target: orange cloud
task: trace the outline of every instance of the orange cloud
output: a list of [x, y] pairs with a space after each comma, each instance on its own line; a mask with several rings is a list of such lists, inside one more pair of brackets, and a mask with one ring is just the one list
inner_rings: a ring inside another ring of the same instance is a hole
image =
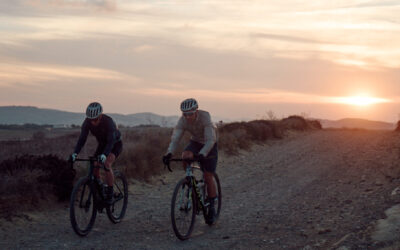
[[143, 88], [131, 90], [132, 94], [133, 93], [151, 96], [167, 96], [180, 98], [184, 98], [188, 96], [197, 96], [206, 99], [210, 99], [225, 100], [231, 102], [260, 103], [322, 103], [329, 102], [329, 97], [290, 92], [287, 92], [279, 90], [257, 89], [239, 89], [227, 91], [223, 90], [212, 90], [192, 89], [188, 90], [186, 89], [176, 90], [157, 88]]
[[112, 11], [116, 10], [116, 0], [85, 0], [87, 1], [79, 0], [25, 0], [25, 4], [38, 8], [47, 9], [56, 7], [63, 8], [94, 8], [99, 10], [103, 10]]
[[40, 82], [53, 81], [57, 81], [63, 78], [73, 79], [76, 78], [106, 80], [113, 80], [136, 81], [137, 78], [114, 71], [100, 68], [88, 67], [61, 66], [37, 64], [16, 63], [10, 64], [4, 63], [0, 63], [0, 81], [2, 86], [10, 86], [14, 82], [23, 82], [26, 84], [35, 85]]

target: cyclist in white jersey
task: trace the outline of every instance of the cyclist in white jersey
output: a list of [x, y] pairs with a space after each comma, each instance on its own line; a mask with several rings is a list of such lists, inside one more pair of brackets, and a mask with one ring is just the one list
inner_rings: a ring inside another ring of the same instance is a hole
[[210, 115], [208, 112], [198, 109], [198, 104], [196, 100], [191, 98], [185, 100], [181, 103], [181, 107], [182, 114], [173, 132], [167, 152], [163, 157], [163, 161], [166, 165], [172, 155], [176, 150], [177, 146], [185, 131], [188, 131], [192, 135], [189, 143], [186, 147], [182, 154], [182, 159], [191, 159], [196, 155], [200, 160], [201, 167], [204, 172], [204, 176], [207, 186], [208, 198], [210, 203], [210, 207], [208, 217], [209, 222], [213, 223], [215, 220], [215, 215], [214, 200], [216, 197], [216, 187], [213, 179], [213, 175], [216, 169], [218, 159], [217, 140], [217, 135], [216, 128], [212, 122]]

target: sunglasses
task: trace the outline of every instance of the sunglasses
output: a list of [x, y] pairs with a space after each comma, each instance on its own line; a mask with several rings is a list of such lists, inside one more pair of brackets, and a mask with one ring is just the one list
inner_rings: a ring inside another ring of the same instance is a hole
[[94, 119], [90, 119], [90, 122], [95, 123], [97, 123], [99, 121], [100, 117], [98, 117]]
[[183, 113], [183, 116], [188, 117], [194, 116], [193, 115], [197, 112], [193, 111], [195, 112], [187, 112]]

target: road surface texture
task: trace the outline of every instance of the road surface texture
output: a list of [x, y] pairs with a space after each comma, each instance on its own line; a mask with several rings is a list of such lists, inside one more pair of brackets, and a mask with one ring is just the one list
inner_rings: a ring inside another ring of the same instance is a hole
[[400, 249], [400, 209], [398, 205], [400, 196], [400, 174], [399, 154], [400, 146], [400, 133], [387, 131], [345, 130], [323, 130], [299, 133], [291, 133], [283, 140], [271, 140], [267, 144], [254, 146], [250, 152], [242, 152], [236, 156], [221, 156], [217, 170], [221, 180], [223, 197], [221, 214], [218, 223], [211, 227], [205, 224], [202, 216], [198, 216], [192, 237], [186, 241], [181, 241], [175, 237], [170, 220], [170, 202], [175, 183], [184, 176], [181, 165], [175, 165], [173, 174], [166, 171], [165, 175], [156, 177], [151, 184], [131, 180], [129, 202], [126, 216], [120, 224], [111, 224], [105, 214], [98, 214], [94, 229], [85, 237], [78, 237], [70, 226], [68, 204], [51, 205], [39, 212], [28, 213], [11, 221], [0, 221], [0, 249], [306, 249]]

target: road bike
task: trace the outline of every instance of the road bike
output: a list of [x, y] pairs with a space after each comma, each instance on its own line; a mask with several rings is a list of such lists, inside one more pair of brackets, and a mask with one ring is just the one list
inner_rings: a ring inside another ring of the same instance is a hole
[[97, 212], [102, 213], [105, 207], [107, 215], [111, 222], [118, 223], [122, 220], [125, 214], [128, 202], [128, 184], [125, 176], [117, 170], [113, 170], [114, 176], [114, 184], [113, 186], [114, 192], [112, 204], [107, 204], [105, 198], [105, 191], [106, 185], [97, 180], [93, 173], [94, 168], [101, 168], [106, 170], [104, 164], [99, 164], [99, 166], [94, 166], [98, 159], [95, 157], [91, 157], [88, 159], [77, 159], [74, 161], [89, 162], [89, 168], [88, 175], [80, 178], [74, 186], [70, 199], [70, 220], [73, 230], [80, 236], [86, 236], [91, 230], [95, 222]]
[[[214, 223], [207, 220], [208, 213], [210, 204], [208, 200], [207, 186], [204, 180], [204, 174], [202, 170], [200, 177], [196, 177], [193, 170], [201, 170], [200, 166], [195, 163], [200, 163], [198, 158], [190, 160], [186, 159], [170, 159], [169, 161], [179, 162], [184, 161], [186, 164], [186, 176], [179, 181], [174, 190], [171, 203], [171, 218], [172, 226], [176, 236], [181, 240], [185, 240], [189, 238], [193, 230], [195, 222], [196, 216], [202, 213], [206, 223], [211, 226], [217, 221], [221, 210], [222, 200], [222, 196], [220, 182], [217, 174], [214, 172], [213, 179], [216, 187], [217, 195], [214, 200], [214, 206], [216, 210], [215, 220]], [[166, 165], [172, 173], [169, 163]]]

